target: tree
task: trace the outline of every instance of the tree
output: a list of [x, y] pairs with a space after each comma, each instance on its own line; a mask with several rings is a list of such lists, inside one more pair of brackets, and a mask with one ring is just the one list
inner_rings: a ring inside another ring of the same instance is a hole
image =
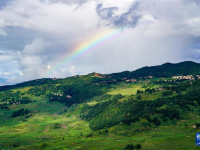
[[173, 94], [173, 91], [169, 90], [170, 91], [166, 91], [162, 93], [164, 95], [162, 96], [167, 96]]
[[137, 97], [138, 100], [141, 100], [142, 99], [141, 95], [138, 94]]
[[196, 124], [196, 128], [199, 128], [200, 127], [200, 123], [198, 121]]
[[137, 144], [135, 147], [138, 149], [141, 149], [141, 144]]
[[29, 112], [27, 108], [25, 111], [25, 114], [28, 114]]
[[134, 150], [134, 145], [132, 144], [128, 144], [125, 149]]
[[30, 112], [27, 108], [26, 111], [23, 107], [22, 109], [15, 111], [12, 113], [12, 117], [22, 116], [28, 114]]
[[155, 117], [152, 119], [152, 123], [153, 121], [155, 125], [158, 126], [160, 125], [160, 120]]

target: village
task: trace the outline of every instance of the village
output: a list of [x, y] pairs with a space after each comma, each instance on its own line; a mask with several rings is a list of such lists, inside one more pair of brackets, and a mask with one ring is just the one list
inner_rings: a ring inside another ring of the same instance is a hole
[[[187, 75], [183, 76], [174, 76], [170, 77], [173, 79], [166, 79], [163, 81], [167, 82], [170, 82], [178, 80], [191, 80], [200, 79], [200, 75]], [[144, 76], [146, 77], [130, 78], [126, 77], [121, 79], [121, 82], [133, 83], [137, 83], [139, 80], [140, 79], [152, 79], [155, 77], [153, 76]], [[96, 82], [98, 83], [93, 83], [93, 85], [105, 85], [115, 83], [117, 82], [116, 79], [111, 79], [113, 80], [104, 81]], [[110, 76], [102, 75], [103, 74], [94, 73], [94, 76], [90, 76], [93, 78], [93, 77], [104, 78], [109, 77], [110, 79]], [[15, 99], [15, 101], [6, 102], [6, 104], [15, 105], [19, 105], [21, 104], [20, 101], [18, 103]], [[53, 93], [53, 95], [61, 97], [63, 96], [63, 94]], [[156, 90], [161, 91], [166, 90], [163, 88], [161, 87]], [[67, 94], [66, 98], [72, 98], [72, 96], [68, 95]], [[75, 76], [76, 79], [79, 76]]]
[[195, 77], [198, 79], [200, 79], [200, 76], [198, 75], [193, 75], [195, 76], [192, 75], [188, 75], [184, 76], [174, 76], [171, 78], [175, 79], [182, 80], [186, 79], [184, 80], [195, 80]]

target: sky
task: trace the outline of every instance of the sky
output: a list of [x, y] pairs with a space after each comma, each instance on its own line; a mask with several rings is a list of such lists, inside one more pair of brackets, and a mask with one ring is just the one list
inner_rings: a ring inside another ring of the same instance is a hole
[[159, 65], [167, 62], [176, 63], [187, 60], [198, 62], [200, 61], [200, 0], [105, 0], [27, 0], [0, 0], [0, 78], [4, 78], [11, 84], [41, 78], [50, 78], [48, 77], [64, 78], [69, 76], [87, 74], [92, 72], [105, 73], [109, 73], [125, 71], [132, 71], [144, 66], [148, 66]]

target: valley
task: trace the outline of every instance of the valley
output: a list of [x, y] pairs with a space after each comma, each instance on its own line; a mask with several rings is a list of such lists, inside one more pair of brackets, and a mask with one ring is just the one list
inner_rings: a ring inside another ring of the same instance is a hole
[[[159, 75], [151, 73], [152, 78], [147, 77], [145, 69], [139, 73], [137, 71], [105, 75], [98, 75], [93, 73], [86, 75], [69, 77], [62, 79], [42, 79], [30, 81], [10, 86], [0, 86], [0, 150], [16, 149], [23, 150], [49, 149], [53, 150], [58, 149], [81, 149], [85, 150], [92, 149], [102, 150], [106, 149], [112, 150], [135, 149], [147, 150], [150, 149], [157, 150], [182, 149], [184, 150], [199, 149], [195, 144], [195, 134], [200, 131], [200, 125], [199, 121], [200, 111], [200, 80], [197, 78], [191, 80], [174, 78], [175, 75], [197, 75], [198, 72], [191, 71], [192, 69], [198, 71], [196, 68], [198, 64], [190, 66], [191, 73], [187, 71], [182, 67], [178, 74], [172, 74], [169, 67], [169, 75], [164, 73], [162, 77]], [[134, 78], [136, 81], [133, 82], [125, 80]], [[161, 71], [163, 66], [158, 66]], [[183, 62], [183, 66], [187, 65]]]

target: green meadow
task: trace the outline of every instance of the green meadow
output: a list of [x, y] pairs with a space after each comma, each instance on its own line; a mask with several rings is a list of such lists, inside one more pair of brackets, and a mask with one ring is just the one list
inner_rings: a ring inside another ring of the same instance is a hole
[[116, 85], [113, 85], [111, 89], [106, 93], [109, 94], [113, 95], [120, 94], [121, 94], [125, 96], [128, 95], [136, 95], [138, 89], [139, 90], [144, 90], [144, 88], [142, 88], [143, 86], [148, 84], [150, 82], [146, 81], [139, 81], [141, 82], [133, 83], [124, 83], [124, 82], [120, 84]]

